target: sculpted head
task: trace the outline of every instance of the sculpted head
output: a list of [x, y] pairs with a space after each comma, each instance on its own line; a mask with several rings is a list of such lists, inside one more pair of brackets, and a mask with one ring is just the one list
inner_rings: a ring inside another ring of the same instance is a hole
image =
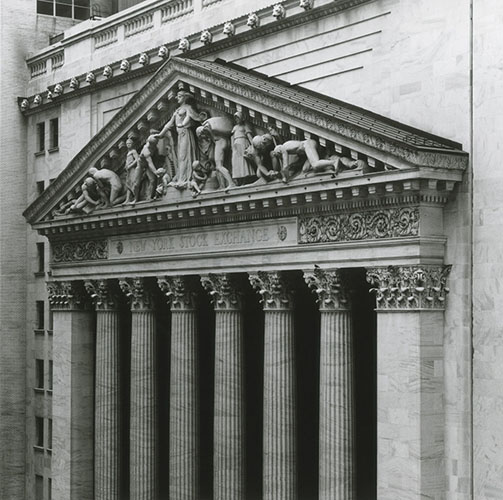
[[126, 72], [130, 71], [131, 66], [129, 61], [126, 59], [125, 59], [121, 61], [120, 68], [121, 71]]
[[273, 8], [272, 16], [276, 18], [276, 20], [279, 20], [284, 18], [286, 13], [284, 6], [281, 4], [275, 4]]
[[251, 28], [255, 28], [259, 26], [260, 19], [256, 13], [250, 13], [247, 19], [247, 26]]
[[188, 51], [190, 48], [190, 43], [188, 39], [187, 38], [183, 38], [179, 41], [178, 48], [178, 49], [184, 52]]
[[268, 134], [264, 134], [259, 136], [255, 136], [252, 140], [252, 145], [258, 150], [263, 151], [268, 149], [272, 147], [273, 143], [272, 137]]
[[223, 34], [227, 36], [230, 36], [234, 35], [235, 31], [235, 28], [232, 22], [229, 21], [225, 23], [223, 29]]
[[169, 50], [166, 46], [162, 45], [163, 46], [159, 47], [158, 53], [158, 57], [165, 59], [169, 56]]
[[33, 102], [36, 107], [42, 103], [42, 98], [40, 94], [36, 94], [38, 95], [35, 95]]
[[126, 141], [126, 145], [127, 149], [131, 150], [133, 147], [134, 143], [132, 139], [130, 138], [129, 137]]
[[234, 122], [237, 124], [242, 124], [244, 121], [244, 117], [242, 113], [242, 112], [237, 111], [239, 112], [235, 112], [233, 116], [234, 118]]
[[149, 57], [147, 53], [143, 52], [140, 56], [138, 61], [140, 65], [144, 66], [148, 64], [149, 62]]
[[72, 77], [69, 85], [72, 90], [79, 88], [80, 84], [80, 82], [77, 77]]
[[95, 83], [96, 79], [96, 77], [94, 73], [92, 72], [88, 72], [86, 76], [86, 82], [89, 84], [91, 84]]
[[189, 98], [193, 97], [191, 93], [184, 90], [179, 90], [176, 95], [175, 97], [176, 101], [180, 104], [182, 104], [186, 103], [189, 99]]
[[206, 29], [201, 33], [200, 40], [204, 45], [210, 44], [212, 41], [212, 35], [210, 31]]
[[113, 74], [113, 70], [111, 66], [110, 65], [106, 65], [103, 71], [103, 76], [106, 78], [111, 78]]
[[307, 10], [311, 9], [313, 6], [313, 0], [300, 0], [299, 6], [304, 9]]
[[92, 176], [93, 178], [94, 176], [98, 171], [98, 169], [94, 167], [92, 167], [88, 170], [88, 174]]
[[153, 134], [151, 135], [149, 135], [146, 142], [149, 147], [153, 147], [157, 145], [158, 143], [158, 138]]

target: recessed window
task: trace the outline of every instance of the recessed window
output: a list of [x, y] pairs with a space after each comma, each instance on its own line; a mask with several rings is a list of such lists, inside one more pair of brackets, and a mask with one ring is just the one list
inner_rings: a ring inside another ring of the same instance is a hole
[[49, 360], [48, 369], [48, 390], [52, 391], [53, 387], [53, 361], [51, 360]]
[[35, 446], [43, 448], [44, 446], [44, 419], [41, 417], [35, 417]]
[[37, 273], [44, 273], [45, 269], [45, 244], [42, 242], [36, 244], [37, 252]]
[[43, 181], [40, 181], [36, 182], [37, 195], [41, 195], [43, 192], [45, 188], [45, 182]]
[[42, 14], [84, 20], [90, 18], [90, 0], [37, 0], [37, 13]]
[[44, 312], [45, 306], [44, 301], [36, 301], [36, 329], [41, 330], [43, 330], [45, 321]]
[[47, 432], [48, 430], [47, 443], [47, 448], [50, 450], [52, 450], [52, 419], [48, 419], [48, 427]]
[[52, 500], [52, 479], [50, 478], [48, 478], [48, 500]]
[[45, 151], [45, 122], [41, 122], [36, 125], [37, 147], [37, 152], [39, 153]]
[[35, 387], [38, 389], [43, 389], [44, 387], [44, 360], [40, 359], [36, 359], [35, 369], [36, 371], [36, 376]]
[[37, 475], [35, 475], [35, 500], [42, 500], [44, 499], [43, 490], [43, 476]]
[[53, 150], [58, 148], [59, 146], [59, 119], [57, 118], [53, 118], [55, 119], [51, 119], [49, 123], [50, 127], [50, 149]]

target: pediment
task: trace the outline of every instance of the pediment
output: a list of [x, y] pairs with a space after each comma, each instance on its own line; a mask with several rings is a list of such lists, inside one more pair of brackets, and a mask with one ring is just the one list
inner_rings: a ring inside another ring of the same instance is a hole
[[[368, 186], [384, 186], [398, 182], [419, 185], [426, 180], [431, 189], [433, 181], [448, 192], [467, 166], [467, 157], [460, 144], [428, 134], [358, 108], [219, 61], [210, 62], [171, 57], [151, 79], [73, 159], [58, 177], [23, 213], [31, 225], [49, 235], [48, 228], [83, 225], [88, 221], [95, 227], [107, 220], [158, 220], [163, 209], [177, 212], [177, 218], [194, 217], [195, 209], [207, 204], [209, 213], [216, 202], [233, 200], [233, 210], [255, 198], [305, 195], [306, 191], [333, 191], [336, 198], [344, 199], [344, 189], [368, 195], [379, 191]], [[174, 100], [180, 89], [192, 95], [191, 105], [198, 114], [186, 128], [190, 137], [183, 137], [183, 118], [170, 129], [152, 150], [151, 158], [156, 169], [163, 169], [149, 186], [145, 172], [135, 181], [128, 173], [127, 163], [141, 154], [149, 136], [163, 130], [181, 105]], [[201, 191], [190, 185], [190, 173], [184, 177], [179, 174], [184, 154], [191, 148], [190, 160], [214, 159], [202, 170], [203, 180], [195, 182]], [[249, 135], [269, 141], [262, 151], [252, 148], [244, 162], [249, 170], [244, 174], [233, 155], [240, 155]], [[98, 170], [98, 188], [92, 185], [88, 194], [95, 203], [86, 202], [82, 189], [93, 167]], [[196, 130], [207, 122], [212, 132], [212, 139], [197, 138]], [[218, 161], [232, 174], [233, 181], [215, 170]], [[239, 111], [243, 117], [242, 128], [234, 128], [233, 115]], [[280, 144], [287, 155], [279, 153], [273, 159], [270, 152]], [[127, 138], [133, 138], [135, 153], [128, 155]], [[259, 162], [267, 174], [254, 177]], [[111, 195], [111, 187], [118, 178], [121, 185]], [[239, 134], [244, 135], [240, 150], [235, 144]], [[313, 146], [319, 162], [313, 161]], [[109, 171], [114, 174], [109, 180], [106, 176]], [[137, 193], [130, 185], [135, 182]]]

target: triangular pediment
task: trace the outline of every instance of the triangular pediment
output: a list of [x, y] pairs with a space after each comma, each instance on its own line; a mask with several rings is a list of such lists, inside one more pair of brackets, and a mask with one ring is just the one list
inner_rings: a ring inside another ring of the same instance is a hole
[[[458, 174], [445, 179], [459, 179], [468, 161], [460, 144], [425, 133], [350, 105], [225, 63], [173, 58], [166, 62], [150, 80], [74, 158], [58, 177], [23, 213], [34, 227], [51, 222], [85, 218], [90, 214], [123, 212], [133, 214], [143, 207], [157, 207], [192, 200], [189, 186], [181, 186], [179, 172], [185, 148], [196, 148], [196, 156], [203, 150], [201, 143], [179, 147], [180, 142], [197, 140], [195, 130], [209, 118], [214, 128], [212, 155], [216, 157], [217, 139], [223, 139], [223, 165], [233, 174], [234, 141], [239, 134], [255, 137], [270, 136], [273, 140], [265, 150], [248, 153], [246, 164], [256, 170], [260, 161], [267, 171], [278, 173], [259, 177], [258, 181], [251, 175], [239, 174], [239, 186], [231, 191], [239, 197], [249, 190], [256, 191], [274, 184], [279, 190], [289, 186], [312, 185], [318, 178], [324, 182], [378, 174], [382, 178], [388, 172], [427, 169]], [[175, 97], [181, 89], [191, 95], [200, 118], [192, 121], [191, 139], [178, 137], [177, 122], [156, 147], [155, 168], [165, 168], [155, 180], [158, 188], [150, 200], [143, 185], [132, 198], [135, 203], [126, 204], [131, 182], [126, 164], [141, 154], [148, 137], [163, 129], [178, 109]], [[92, 167], [114, 173], [114, 179], [100, 182], [110, 203], [104, 205], [94, 190], [90, 195], [95, 204], [86, 203], [82, 189]], [[201, 199], [219, 189], [228, 197], [230, 190], [220, 173], [206, 173], [216, 179], [212, 185], [201, 183], [202, 193], [192, 192]], [[307, 142], [315, 147], [321, 166], [314, 169], [305, 152]], [[292, 154], [285, 156], [280, 153], [272, 161], [271, 150], [282, 144]], [[233, 115], [239, 111], [243, 118], [242, 129], [233, 129]], [[122, 187], [112, 201], [110, 186], [118, 178]], [[128, 155], [126, 140], [133, 137], [136, 154]], [[286, 167], [285, 161], [292, 161], [292, 169], [286, 177], [279, 172]], [[219, 132], [220, 124], [225, 130]]]

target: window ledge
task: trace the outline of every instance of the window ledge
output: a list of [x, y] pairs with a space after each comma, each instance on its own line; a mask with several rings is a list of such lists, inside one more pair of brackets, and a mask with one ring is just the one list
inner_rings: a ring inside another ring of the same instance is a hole
[[34, 276], [37, 277], [44, 277], [45, 275], [45, 271], [36, 271], [38, 272], [34, 272]]
[[41, 151], [35, 152], [34, 155], [36, 157], [44, 156], [45, 154], [45, 150], [43, 150]]
[[51, 395], [52, 397], [53, 391], [52, 389], [48, 389], [47, 391], [47, 395]]
[[45, 391], [45, 389], [43, 388], [36, 388], [38, 387], [34, 388], [34, 391], [37, 393], [41, 393], [42, 395]]
[[33, 446], [33, 447], [35, 451], [44, 453], [44, 448], [40, 446], [36, 445]]
[[52, 329], [48, 329], [47, 331], [48, 335], [52, 336], [53, 335], [53, 331]]
[[35, 327], [34, 332], [37, 335], [43, 335], [45, 334], [45, 330], [44, 329], [36, 328]]
[[48, 153], [54, 153], [59, 151], [59, 147], [56, 147], [48, 149]]

